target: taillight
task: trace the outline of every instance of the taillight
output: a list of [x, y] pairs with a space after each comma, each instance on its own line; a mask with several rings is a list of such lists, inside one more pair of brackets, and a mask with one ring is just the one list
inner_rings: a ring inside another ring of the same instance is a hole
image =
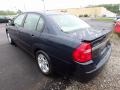
[[73, 55], [74, 60], [78, 62], [82, 63], [92, 60], [92, 48], [91, 43], [84, 43], [82, 44], [77, 48], [74, 50]]

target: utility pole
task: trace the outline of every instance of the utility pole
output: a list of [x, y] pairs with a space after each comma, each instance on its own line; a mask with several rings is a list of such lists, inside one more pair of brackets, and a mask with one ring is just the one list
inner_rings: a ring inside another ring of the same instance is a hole
[[42, 0], [44, 9], [44, 13], [46, 11], [45, 2], [45, 0]]
[[25, 13], [27, 11], [26, 8], [26, 6], [24, 2], [24, 7]]

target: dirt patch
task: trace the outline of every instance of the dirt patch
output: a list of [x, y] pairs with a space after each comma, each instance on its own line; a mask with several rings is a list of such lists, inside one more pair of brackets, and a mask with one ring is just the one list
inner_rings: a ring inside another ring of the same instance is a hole
[[71, 81], [71, 85], [65, 89], [68, 90], [120, 90], [120, 37], [119, 37], [115, 34], [113, 34], [111, 38], [112, 48], [112, 53], [110, 59], [107, 64], [99, 75], [92, 80], [87, 83], [83, 83], [73, 80], [69, 80]]

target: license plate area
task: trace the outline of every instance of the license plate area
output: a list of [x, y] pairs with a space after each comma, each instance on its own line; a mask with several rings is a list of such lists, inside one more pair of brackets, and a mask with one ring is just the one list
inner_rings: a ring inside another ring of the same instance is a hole
[[106, 52], [108, 48], [107, 47], [109, 43], [109, 38], [106, 38], [100, 42], [97, 43], [97, 45], [96, 43], [92, 49], [93, 60], [94, 58], [95, 60], [95, 58], [103, 56]]

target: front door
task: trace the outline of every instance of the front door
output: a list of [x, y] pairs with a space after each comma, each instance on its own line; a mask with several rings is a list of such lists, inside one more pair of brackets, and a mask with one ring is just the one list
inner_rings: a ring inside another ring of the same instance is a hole
[[22, 14], [18, 16], [12, 21], [11, 22], [8, 28], [9, 29], [9, 33], [10, 33], [15, 42], [15, 43], [19, 43], [20, 39], [19, 33], [19, 29], [22, 28], [23, 21], [26, 15], [27, 14]]

